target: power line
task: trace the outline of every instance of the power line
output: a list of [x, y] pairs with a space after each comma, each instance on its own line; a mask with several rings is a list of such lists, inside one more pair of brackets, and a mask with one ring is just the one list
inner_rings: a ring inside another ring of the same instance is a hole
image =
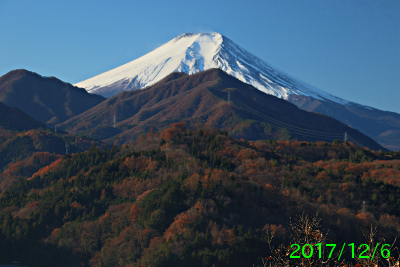
[[349, 141], [353, 142], [355, 144], [359, 147], [368, 147], [366, 146], [360, 142], [356, 140], [356, 139], [349, 135], [348, 136]]
[[256, 110], [250, 107], [242, 102], [238, 100], [234, 100], [241, 103], [240, 104], [257, 115], [265, 118], [276, 123], [292, 129], [295, 131], [297, 131], [304, 132], [309, 134], [326, 136], [330, 135], [333, 137], [338, 137], [342, 138], [344, 134], [340, 133], [324, 132], [312, 130], [307, 129], [288, 124], [275, 119], [263, 114]]
[[355, 144], [360, 147], [366, 147], [360, 142], [351, 136], [345, 131], [344, 136], [342, 133], [324, 132], [306, 129], [285, 123], [275, 119], [263, 114], [249, 106], [237, 99], [235, 99], [235, 104], [244, 109], [258, 116], [267, 121], [280, 127], [286, 128], [299, 135], [315, 138], [318, 138], [328, 140], [342, 139], [342, 138], [346, 141], [351, 140]]
[[332, 140], [336, 138], [332, 137], [329, 137], [324, 135], [312, 133], [311, 132], [294, 129], [293, 127], [289, 126], [286, 124], [275, 121], [266, 116], [264, 116], [260, 113], [253, 111], [255, 110], [249, 110], [247, 107], [248, 111], [249, 111], [260, 117], [265, 120], [280, 127], [281, 127], [289, 129], [293, 132], [300, 135], [315, 138], [325, 139]]
[[249, 111], [267, 121], [271, 122], [271, 123], [281, 127], [287, 128], [300, 135], [316, 138], [319, 138], [333, 140], [338, 138], [342, 139], [344, 134], [340, 133], [330, 133], [311, 130], [306, 129], [295, 126], [279, 121], [259, 112], [240, 101], [236, 99], [235, 98], [235, 103], [239, 106]]

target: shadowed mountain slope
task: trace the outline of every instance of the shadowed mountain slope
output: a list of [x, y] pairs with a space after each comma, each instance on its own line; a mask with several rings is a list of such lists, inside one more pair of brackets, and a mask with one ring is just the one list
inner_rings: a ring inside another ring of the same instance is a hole
[[[334, 119], [324, 115], [304, 111], [286, 101], [264, 93], [250, 85], [246, 84], [218, 69], [212, 69], [189, 76], [183, 73], [173, 73], [147, 89], [123, 92], [103, 102], [89, 110], [59, 125], [74, 133], [85, 133], [102, 140], [109, 139], [118, 143], [129, 143], [152, 128], [158, 130], [174, 122], [183, 121], [190, 125], [200, 123], [210, 127], [215, 127], [226, 130], [235, 137], [251, 139], [291, 139], [296, 138], [300, 140], [313, 141], [323, 140], [331, 142], [336, 139], [343, 139], [346, 131], [351, 141], [375, 150], [384, 149], [370, 138]], [[113, 128], [114, 117], [117, 122]], [[226, 100], [230, 93], [230, 101]]]
[[0, 78], [0, 101], [9, 106], [18, 108], [40, 122], [49, 125], [53, 125], [64, 121], [102, 102], [105, 98], [98, 95], [90, 94], [84, 90], [76, 87], [68, 83], [63, 82], [55, 77], [44, 77], [32, 72], [21, 69], [12, 71], [1, 77]]
[[39, 128], [44, 128], [44, 125], [35, 120], [31, 117], [20, 110], [16, 108], [9, 107], [6, 105], [0, 102], [0, 127], [4, 129], [11, 130], [16, 130], [18, 131], [34, 129]]

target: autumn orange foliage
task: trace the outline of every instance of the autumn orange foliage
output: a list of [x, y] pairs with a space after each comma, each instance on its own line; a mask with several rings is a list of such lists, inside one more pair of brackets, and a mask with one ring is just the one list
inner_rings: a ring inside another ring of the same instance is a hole
[[186, 127], [185, 123], [181, 122], [179, 123], [174, 123], [170, 125], [173, 127], [168, 128], [164, 133], [162, 136], [162, 138], [168, 141], [170, 140], [172, 136], [176, 135], [176, 133], [183, 131], [187, 128]]
[[61, 168], [63, 164], [63, 158], [59, 158], [59, 159], [55, 161], [49, 165], [40, 169], [35, 173], [32, 175], [30, 179], [31, 179], [36, 176], [41, 176], [48, 172], [53, 171], [54, 171]]

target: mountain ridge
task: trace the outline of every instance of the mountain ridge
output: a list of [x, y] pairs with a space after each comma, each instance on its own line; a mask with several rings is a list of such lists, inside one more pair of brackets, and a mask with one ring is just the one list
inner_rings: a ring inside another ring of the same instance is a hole
[[92, 107], [106, 99], [101, 96], [87, 93], [86, 90], [76, 87], [71, 84], [62, 81], [55, 77], [45, 77], [30, 71], [22, 69], [18, 69], [10, 72], [0, 77], [0, 101], [9, 106], [18, 108], [28, 114], [41, 123], [51, 126], [66, 120]]
[[[102, 140], [111, 138], [119, 144], [125, 143], [137, 138], [142, 134], [147, 132], [152, 128], [159, 130], [171, 123], [183, 121], [191, 125], [200, 123], [213, 128], [226, 129], [228, 133], [237, 138], [260, 139], [279, 139], [296, 138], [307, 141], [327, 140], [331, 142], [335, 139], [343, 139], [346, 131], [351, 136], [372, 149], [379, 150], [383, 148], [367, 137], [332, 118], [318, 113], [307, 112], [284, 100], [264, 93], [217, 68], [190, 75], [179, 73], [171, 74], [159, 82], [142, 90], [125, 91], [105, 101], [93, 108], [58, 125], [76, 134], [85, 133]], [[109, 131], [109, 135], [96, 135], [97, 133]], [[114, 117], [118, 118], [114, 128], [112, 125]], [[231, 102], [226, 101], [229, 93]]]

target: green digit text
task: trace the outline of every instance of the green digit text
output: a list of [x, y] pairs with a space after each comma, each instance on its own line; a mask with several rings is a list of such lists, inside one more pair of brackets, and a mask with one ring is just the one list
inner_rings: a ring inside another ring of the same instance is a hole
[[293, 244], [289, 247], [292, 248], [293, 246], [297, 246], [297, 249], [293, 251], [290, 255], [290, 258], [300, 258], [300, 255], [298, 256], [293, 255], [298, 251], [300, 250], [300, 246], [297, 244]]
[[322, 247], [321, 243], [316, 244], [316, 247], [318, 247], [319, 253], [319, 257], [321, 260], [322, 256], [322, 249], [321, 245]]
[[[304, 246], [303, 244], [302, 250], [302, 254], [304, 258], [308, 258], [312, 257], [313, 253], [313, 247], [309, 244], [305, 244]], [[307, 255], [306, 256], [305, 249], [308, 245], [310, 248], [310, 253], [311, 254]]]
[[330, 259], [336, 246], [336, 244], [326, 244], [327, 247], [332, 247], [331, 251], [328, 257]]
[[[390, 248], [390, 245], [388, 244], [384, 244], [381, 248], [381, 253], [382, 257], [386, 259], [390, 257], [390, 250], [388, 249], [384, 249], [385, 246], [389, 246]], [[385, 257], [384, 252], [386, 252], [386, 256]]]
[[352, 255], [353, 260], [354, 258], [354, 252], [355, 254], [354, 249], [354, 243], [352, 243], [347, 246], [351, 246], [352, 250], [351, 248]]
[[358, 247], [361, 249], [364, 245], [366, 248], [366, 249], [360, 253], [359, 257], [360, 259], [362, 258], [369, 259], [369, 256], [363, 256], [363, 254], [364, 254], [369, 250], [369, 246], [366, 244], [362, 244]]

